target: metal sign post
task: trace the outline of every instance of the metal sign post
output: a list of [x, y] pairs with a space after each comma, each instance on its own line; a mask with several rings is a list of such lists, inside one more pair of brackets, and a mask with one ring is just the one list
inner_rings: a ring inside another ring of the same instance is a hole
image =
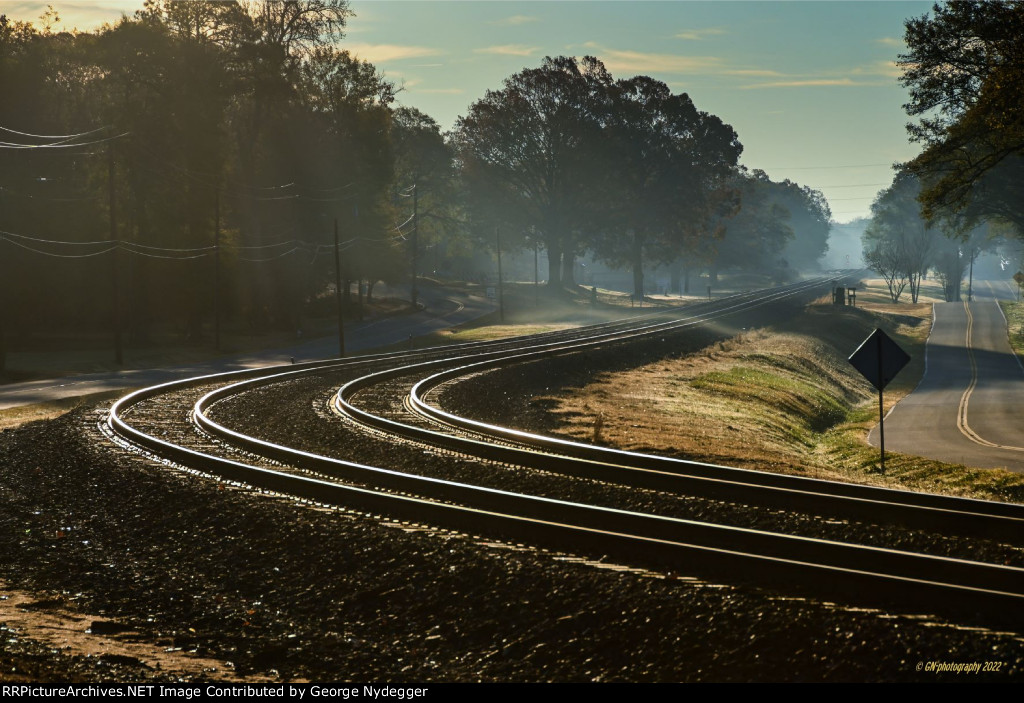
[[883, 389], [909, 361], [910, 357], [887, 335], [877, 327], [849, 358], [849, 362], [870, 382], [879, 390], [879, 400], [881, 471], [885, 471], [884, 456], [884, 420]]

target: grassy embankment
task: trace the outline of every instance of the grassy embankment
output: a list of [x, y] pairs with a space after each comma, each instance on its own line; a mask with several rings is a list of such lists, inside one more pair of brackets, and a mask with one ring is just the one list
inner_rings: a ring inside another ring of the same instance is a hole
[[887, 452], [885, 474], [878, 467], [878, 450], [868, 445], [865, 438], [878, 419], [877, 393], [846, 360], [876, 325], [888, 332], [913, 358], [885, 392], [886, 411], [913, 390], [924, 372], [924, 347], [930, 328], [933, 290], [926, 286], [920, 303], [892, 305], [874, 280], [858, 294], [858, 308], [837, 308], [822, 300], [806, 309], [804, 314], [777, 327], [750, 331], [693, 355], [658, 362], [627, 372], [602, 375], [591, 384], [554, 400], [566, 435], [627, 449], [663, 453], [712, 462], [823, 478], [1024, 503], [1024, 476], [1007, 471], [980, 469]]
[[1024, 357], [1024, 302], [1004, 301], [1000, 301], [1003, 312], [1007, 319], [1008, 323], [1008, 334], [1011, 345], [1018, 356]]

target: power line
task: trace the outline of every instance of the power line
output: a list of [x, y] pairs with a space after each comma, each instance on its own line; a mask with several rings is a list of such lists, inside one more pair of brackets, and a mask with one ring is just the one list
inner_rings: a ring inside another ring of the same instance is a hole
[[34, 145], [21, 144], [10, 142], [0, 142], [0, 148], [12, 149], [16, 150], [25, 149], [59, 149], [76, 148], [106, 143], [130, 135], [130, 131], [121, 134], [99, 140], [87, 142], [73, 143], [62, 143], [69, 141], [67, 139], [48, 144]]
[[6, 236], [0, 235], [0, 240], [5, 240], [14, 245], [38, 254], [58, 258], [70, 258], [74, 259], [87, 258], [106, 254], [119, 248], [116, 244], [102, 251], [84, 254], [58, 254], [42, 251], [16, 241]]
[[110, 128], [110, 126], [104, 126], [88, 131], [75, 134], [57, 135], [41, 135], [24, 132], [1, 126], [0, 130], [11, 133], [34, 138], [45, 139], [67, 139], [90, 135]]
[[60, 240], [52, 240], [29, 236], [11, 232], [0, 230], [0, 234], [32, 242], [49, 244], [70, 245], [94, 245], [109, 244], [110, 240], [102, 240], [82, 242], [76, 242]]

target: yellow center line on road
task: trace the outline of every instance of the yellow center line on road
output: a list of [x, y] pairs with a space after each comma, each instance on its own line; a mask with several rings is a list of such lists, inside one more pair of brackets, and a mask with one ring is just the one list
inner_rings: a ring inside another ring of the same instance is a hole
[[973, 442], [983, 446], [1024, 452], [1024, 447], [1002, 445], [986, 440], [976, 433], [968, 424], [968, 409], [970, 398], [977, 384], [977, 365], [972, 344], [973, 318], [969, 305], [965, 300], [964, 304], [967, 320], [966, 344], [971, 368], [971, 380], [959, 403], [957, 422], [957, 426], [961, 433]]

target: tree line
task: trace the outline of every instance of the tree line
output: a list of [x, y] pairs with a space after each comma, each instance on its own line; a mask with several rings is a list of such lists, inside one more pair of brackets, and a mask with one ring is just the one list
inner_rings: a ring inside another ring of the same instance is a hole
[[[644, 266], [670, 262], [681, 279], [696, 271], [743, 267], [785, 278], [794, 267], [813, 266], [826, 249], [830, 212], [820, 192], [740, 166], [741, 143], [731, 127], [649, 76], [615, 80], [597, 58], [554, 57], [516, 74], [472, 104], [447, 135], [426, 113], [396, 104], [399, 89], [371, 64], [344, 49], [344, 31], [353, 15], [347, 0], [255, 1], [150, 0], [132, 16], [92, 32], [53, 31], [59, 19], [51, 9], [38, 24], [0, 20], [0, 127], [0, 360], [5, 339], [45, 336], [55, 330], [117, 330], [144, 344], [162, 324], [198, 340], [222, 317], [241, 330], [301, 329], [303, 317], [331, 309], [333, 282], [339, 272], [346, 303], [354, 313], [378, 281], [415, 283], [425, 251], [448, 263], [491, 250], [498, 227], [509, 247], [543, 247], [549, 260], [548, 287], [553, 293], [573, 285], [573, 262], [584, 253], [633, 270], [635, 294], [644, 295]], [[335, 271], [334, 228], [339, 231], [340, 272]]]

